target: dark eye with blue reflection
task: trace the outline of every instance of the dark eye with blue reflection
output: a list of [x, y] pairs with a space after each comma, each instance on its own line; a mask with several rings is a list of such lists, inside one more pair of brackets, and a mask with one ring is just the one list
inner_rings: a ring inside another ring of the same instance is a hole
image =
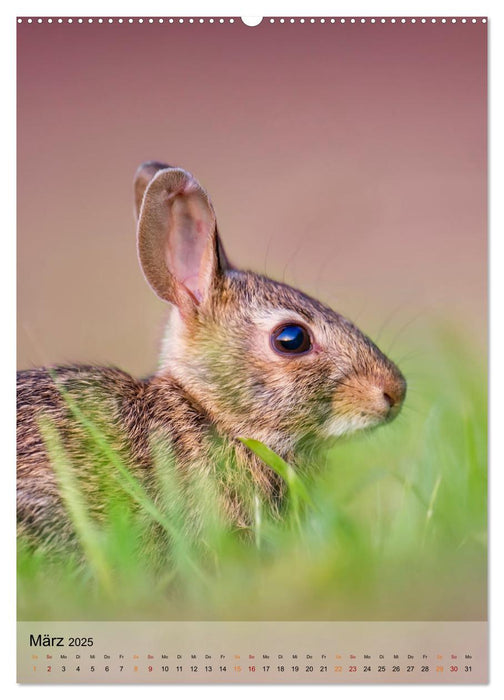
[[273, 348], [278, 352], [282, 354], [299, 354], [307, 352], [311, 349], [311, 341], [309, 333], [304, 327], [297, 324], [286, 324], [279, 327], [272, 333], [271, 340]]

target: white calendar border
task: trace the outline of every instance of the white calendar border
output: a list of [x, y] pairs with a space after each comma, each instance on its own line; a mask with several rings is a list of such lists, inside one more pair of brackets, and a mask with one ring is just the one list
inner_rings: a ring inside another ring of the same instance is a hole
[[[1, 35], [4, 104], [2, 108], [2, 152], [6, 161], [2, 170], [2, 188], [4, 207], [3, 240], [6, 247], [2, 258], [3, 339], [1, 345], [4, 390], [2, 394], [3, 464], [2, 474], [4, 479], [2, 513], [3, 551], [7, 553], [7, 561], [3, 567], [4, 580], [2, 601], [4, 605], [1, 630], [1, 685], [11, 693], [25, 695], [35, 692], [40, 699], [66, 696], [70, 690], [64, 686], [39, 687], [15, 685], [15, 572], [13, 411], [15, 352], [13, 339], [15, 331], [15, 309], [13, 301], [15, 292], [15, 177], [15, 34], [13, 24], [16, 15], [53, 16], [90, 16], [127, 14], [149, 16], [265, 16], [372, 16], [378, 12], [385, 16], [489, 16], [490, 92], [490, 165], [491, 299], [491, 401], [490, 500], [491, 534], [490, 543], [491, 681], [489, 686], [429, 686], [428, 691], [431, 698], [465, 697], [472, 692], [498, 698], [504, 690], [503, 652], [504, 600], [496, 592], [504, 590], [503, 564], [498, 548], [503, 525], [504, 511], [499, 501], [504, 493], [504, 459], [502, 439], [503, 412], [500, 397], [504, 391], [502, 360], [498, 363], [497, 358], [504, 358], [503, 325], [497, 321], [504, 303], [503, 246], [504, 237], [503, 196], [503, 137], [496, 125], [504, 123], [503, 93], [498, 84], [503, 82], [504, 50], [504, 12], [500, 3], [460, 0], [455, 3], [428, 1], [395, 1], [323, 2], [315, 0], [308, 2], [272, 0], [265, 2], [250, 0], [241, 3], [222, 0], [211, 2], [188, 0], [184, 2], [154, 2], [145, 0], [141, 3], [88, 0], [88, 2], [48, 1], [42, 4], [32, 2], [17, 2], [2, 10]], [[309, 686], [260, 686], [260, 694], [303, 698]], [[195, 686], [155, 686], [146, 691], [156, 696], [184, 698], [195, 693]], [[312, 687], [317, 694], [330, 696], [360, 693], [364, 686], [335, 686]], [[210, 700], [237, 694], [236, 686], [198, 686]], [[373, 686], [371, 691], [377, 700], [405, 693], [405, 686]], [[238, 693], [246, 698], [258, 695], [257, 686], [240, 686]], [[134, 686], [120, 687], [121, 698], [137, 697], [139, 689]], [[90, 686], [72, 686], [71, 696], [86, 697], [90, 692]], [[407, 694], [425, 694], [426, 686], [407, 686]], [[99, 692], [99, 687], [94, 686], [91, 692]], [[112, 689], [108, 686], [105, 691], [109, 696]]]

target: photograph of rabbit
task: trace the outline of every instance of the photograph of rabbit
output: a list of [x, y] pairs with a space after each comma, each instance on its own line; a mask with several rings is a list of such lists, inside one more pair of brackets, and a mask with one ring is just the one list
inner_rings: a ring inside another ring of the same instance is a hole
[[263, 23], [249, 28], [239, 22], [178, 24], [18, 25], [18, 620], [486, 620], [487, 515], [486, 208], [486, 25], [420, 26]]

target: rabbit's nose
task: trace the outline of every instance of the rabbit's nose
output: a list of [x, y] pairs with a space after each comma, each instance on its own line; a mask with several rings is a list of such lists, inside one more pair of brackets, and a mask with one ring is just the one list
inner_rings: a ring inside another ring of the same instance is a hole
[[390, 408], [391, 408], [395, 405], [396, 401], [395, 399], [386, 392], [383, 392], [383, 395]]
[[381, 392], [390, 417], [394, 417], [399, 411], [404, 400], [406, 392], [406, 382], [402, 376], [394, 376], [385, 382]]

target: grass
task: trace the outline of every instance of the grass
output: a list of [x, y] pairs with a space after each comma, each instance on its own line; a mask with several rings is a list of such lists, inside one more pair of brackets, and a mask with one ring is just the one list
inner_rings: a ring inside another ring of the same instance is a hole
[[[453, 330], [439, 329], [422, 332], [421, 355], [400, 364], [408, 380], [408, 397], [403, 411], [396, 421], [373, 432], [338, 441], [326, 451], [313, 475], [301, 475], [264, 445], [244, 437], [242, 441], [286, 481], [288, 496], [282, 519], [273, 520], [254, 493], [248, 493], [255, 514], [252, 538], [228, 528], [215, 509], [215, 483], [194, 481], [183, 491], [170, 455], [156, 460], [157, 499], [153, 500], [91, 423], [84, 424], [102, 457], [112, 489], [103, 488], [103, 520], [99, 526], [88, 509], [73, 468], [52, 425], [43, 427], [63, 496], [84, 553], [84, 560], [75, 551], [54, 557], [19, 540], [18, 567], [18, 618], [26, 620], [140, 619], [389, 620], [486, 620], [486, 366], [484, 356]], [[195, 538], [187, 524], [195, 506], [204, 525], [200, 536]], [[87, 422], [74, 406], [75, 419]]]

